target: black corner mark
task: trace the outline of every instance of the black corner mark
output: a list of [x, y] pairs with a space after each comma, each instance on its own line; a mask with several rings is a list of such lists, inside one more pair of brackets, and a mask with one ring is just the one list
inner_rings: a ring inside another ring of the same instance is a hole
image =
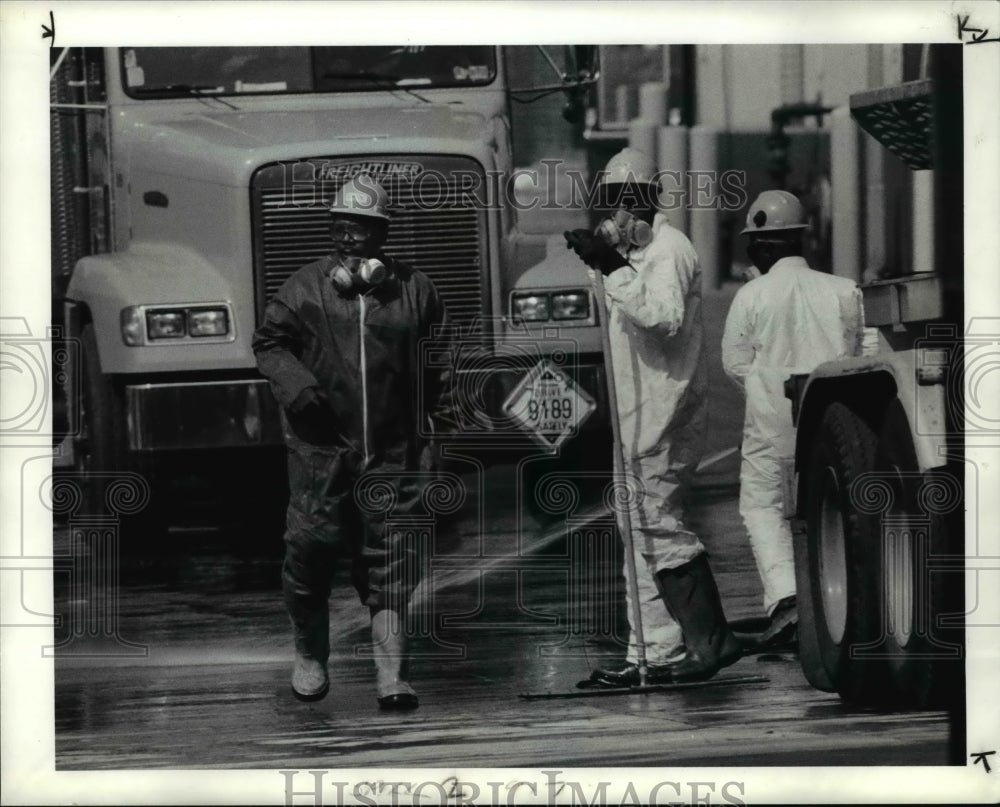
[[54, 20], [54, 14], [50, 9], [50, 26], [42, 25], [43, 31], [41, 38], [51, 38], [50, 47], [54, 47], [56, 28]]
[[987, 774], [991, 773], [991, 769], [987, 757], [996, 753], [995, 749], [994, 751], [978, 752], [969, 755], [973, 760], [973, 765], [983, 762], [982, 763]]

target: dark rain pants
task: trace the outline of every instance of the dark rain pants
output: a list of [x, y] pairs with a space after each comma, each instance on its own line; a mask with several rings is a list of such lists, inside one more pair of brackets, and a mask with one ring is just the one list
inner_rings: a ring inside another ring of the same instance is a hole
[[341, 558], [349, 562], [352, 583], [372, 613], [386, 609], [402, 614], [421, 576], [419, 532], [405, 528], [407, 517], [422, 513], [421, 492], [429, 475], [389, 464], [362, 470], [362, 455], [348, 449], [310, 447], [303, 451], [291, 449], [288, 455], [290, 497], [285, 538], [286, 551], [282, 573], [284, 599], [296, 631], [296, 641], [308, 655], [324, 662], [328, 655], [328, 602], [332, 579]]

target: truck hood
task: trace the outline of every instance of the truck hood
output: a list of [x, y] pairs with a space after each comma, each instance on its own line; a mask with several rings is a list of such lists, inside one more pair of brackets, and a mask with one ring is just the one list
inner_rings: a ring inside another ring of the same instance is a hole
[[246, 188], [254, 169], [265, 163], [309, 157], [380, 153], [477, 153], [494, 142], [493, 122], [478, 113], [442, 105], [423, 105], [415, 107], [361, 108], [285, 111], [260, 110], [212, 111], [163, 119], [137, 119], [125, 128], [134, 138], [131, 164], [151, 172]]

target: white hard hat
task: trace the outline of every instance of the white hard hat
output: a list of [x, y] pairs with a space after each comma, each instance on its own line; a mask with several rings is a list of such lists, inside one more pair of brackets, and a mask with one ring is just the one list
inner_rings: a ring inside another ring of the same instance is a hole
[[761, 193], [750, 207], [747, 214], [746, 225], [741, 234], [761, 232], [802, 229], [807, 227], [805, 211], [802, 204], [796, 196], [784, 190], [768, 190]]
[[331, 214], [344, 213], [361, 216], [367, 216], [386, 220], [390, 219], [387, 210], [389, 204], [388, 193], [373, 179], [367, 175], [360, 175], [347, 181], [336, 193], [328, 209]]
[[626, 147], [610, 159], [600, 176], [599, 185], [622, 184], [630, 183], [641, 184], [654, 184], [654, 177], [656, 173], [656, 168], [652, 159], [643, 152], [630, 147]]

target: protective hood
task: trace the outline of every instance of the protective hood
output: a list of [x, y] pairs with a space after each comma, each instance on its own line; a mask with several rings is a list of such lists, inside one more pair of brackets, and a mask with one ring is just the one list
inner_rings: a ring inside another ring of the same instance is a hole
[[134, 118], [126, 127], [126, 137], [133, 140], [133, 165], [144, 165], [150, 172], [246, 188], [255, 169], [268, 162], [309, 157], [379, 152], [468, 153], [477, 144], [492, 141], [492, 126], [483, 115], [440, 105], [424, 105], [415, 107], [328, 109], [286, 111], [253, 109], [208, 111], [169, 118], [146, 119], [133, 108], [124, 114]]

